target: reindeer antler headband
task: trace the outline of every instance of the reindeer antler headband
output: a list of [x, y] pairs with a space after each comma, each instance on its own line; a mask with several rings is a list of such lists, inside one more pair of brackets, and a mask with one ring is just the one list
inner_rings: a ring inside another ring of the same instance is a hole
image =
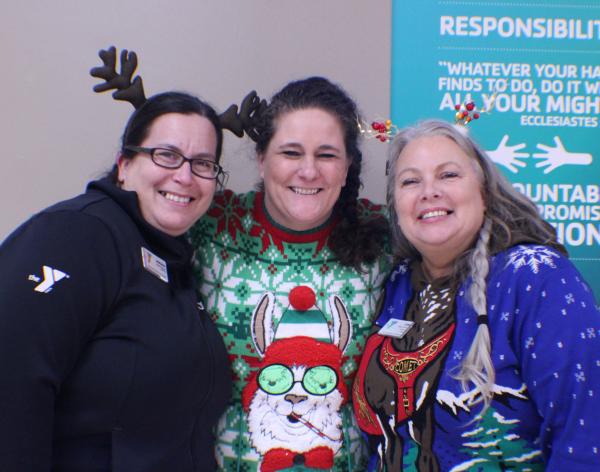
[[[144, 92], [142, 78], [138, 75], [133, 77], [138, 64], [137, 55], [134, 51], [122, 50], [120, 56], [121, 71], [117, 74], [117, 50], [112, 46], [105, 50], [100, 50], [98, 54], [103, 63], [102, 66], [92, 68], [89, 73], [94, 77], [102, 79], [106, 82], [93, 87], [94, 92], [100, 93], [110, 90], [115, 90], [112, 95], [115, 100], [127, 101], [137, 109], [144, 104], [147, 99]], [[235, 103], [228, 107], [226, 111], [219, 115], [219, 120], [223, 128], [229, 130], [238, 137], [242, 137], [245, 132], [253, 141], [257, 140], [258, 134], [256, 128], [257, 119], [267, 106], [266, 100], [260, 99], [255, 91], [251, 91], [242, 101], [238, 113], [238, 107]]]

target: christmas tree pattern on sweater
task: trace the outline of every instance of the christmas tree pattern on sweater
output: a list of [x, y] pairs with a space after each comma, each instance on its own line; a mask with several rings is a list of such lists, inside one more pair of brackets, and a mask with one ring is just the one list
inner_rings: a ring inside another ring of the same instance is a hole
[[[600, 395], [600, 311], [589, 288], [571, 262], [552, 248], [534, 245], [518, 245], [492, 257], [487, 293], [489, 324], [492, 346], [491, 356], [496, 375], [491, 406], [481, 415], [480, 393], [475, 389], [465, 392], [452, 376], [468, 351], [477, 327], [477, 316], [466, 298], [469, 280], [459, 288], [456, 298], [456, 330], [434, 392], [421, 397], [411, 416], [395, 423], [394, 429], [400, 443], [400, 470], [465, 471], [512, 471], [565, 470], [570, 472], [594, 470], [600, 463], [600, 409], [596, 398]], [[386, 289], [386, 298], [376, 324], [383, 327], [390, 318], [402, 318], [413, 296], [410, 265], [402, 262], [392, 273]], [[428, 436], [415, 439], [424, 410], [431, 412], [427, 420], [435, 426], [427, 431]], [[372, 431], [367, 434], [373, 446], [385, 447], [382, 437]], [[373, 452], [369, 470], [376, 470], [383, 453]], [[422, 468], [423, 445], [427, 445], [429, 467]]]

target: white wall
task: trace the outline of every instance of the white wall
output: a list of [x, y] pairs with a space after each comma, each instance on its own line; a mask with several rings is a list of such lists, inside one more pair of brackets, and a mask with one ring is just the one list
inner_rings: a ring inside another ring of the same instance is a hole
[[[265, 99], [290, 80], [316, 74], [325, 76], [343, 85], [355, 99], [367, 120], [389, 116], [391, 0], [105, 0], [98, 2], [79, 0], [25, 0], [5, 4], [0, 15], [0, 163], [0, 240], [33, 213], [57, 201], [81, 193], [87, 181], [100, 175], [112, 165], [122, 129], [133, 108], [127, 103], [114, 101], [109, 93], [95, 94], [91, 88], [100, 81], [89, 76], [89, 69], [101, 64], [96, 52], [111, 45], [137, 51], [139, 58], [138, 73], [142, 75], [147, 96], [171, 89], [185, 90], [208, 100], [220, 113], [232, 103], [238, 103], [253, 88]], [[229, 187], [240, 191], [252, 188], [256, 180], [252, 143], [247, 138], [240, 140], [227, 132], [223, 163], [230, 173]], [[387, 146], [375, 140], [364, 144], [364, 196], [380, 201], [384, 198], [384, 168]]]

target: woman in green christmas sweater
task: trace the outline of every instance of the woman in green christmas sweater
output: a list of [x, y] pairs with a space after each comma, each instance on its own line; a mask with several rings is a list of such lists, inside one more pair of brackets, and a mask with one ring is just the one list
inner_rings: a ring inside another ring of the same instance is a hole
[[323, 78], [314, 77], [287, 84], [260, 114], [254, 132], [261, 178], [260, 191], [238, 194], [227, 191], [216, 197], [212, 209], [190, 232], [203, 282], [200, 289], [229, 350], [234, 379], [234, 398], [218, 425], [216, 454], [220, 469], [229, 471], [326, 470], [364, 470], [363, 447], [351, 412], [349, 390], [371, 323], [384, 277], [389, 268], [385, 251], [387, 227], [381, 207], [358, 198], [362, 155], [359, 149], [359, 119], [355, 104], [340, 87]]

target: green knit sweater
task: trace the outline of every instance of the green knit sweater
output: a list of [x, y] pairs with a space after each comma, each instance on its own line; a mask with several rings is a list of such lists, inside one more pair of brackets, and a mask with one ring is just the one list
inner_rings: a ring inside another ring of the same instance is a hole
[[[332, 468], [337, 471], [364, 470], [364, 453], [359, 433], [349, 407], [351, 383], [375, 313], [375, 308], [390, 261], [387, 255], [360, 271], [339, 265], [327, 244], [334, 220], [310, 231], [296, 232], [280, 227], [270, 219], [264, 207], [262, 192], [236, 194], [226, 191], [217, 195], [211, 209], [189, 232], [196, 251], [196, 266], [206, 307], [223, 337], [230, 356], [234, 382], [233, 400], [218, 426], [216, 446], [217, 461], [221, 470], [233, 471], [302, 470]], [[360, 199], [360, 218], [370, 218], [382, 213], [382, 207]]]

